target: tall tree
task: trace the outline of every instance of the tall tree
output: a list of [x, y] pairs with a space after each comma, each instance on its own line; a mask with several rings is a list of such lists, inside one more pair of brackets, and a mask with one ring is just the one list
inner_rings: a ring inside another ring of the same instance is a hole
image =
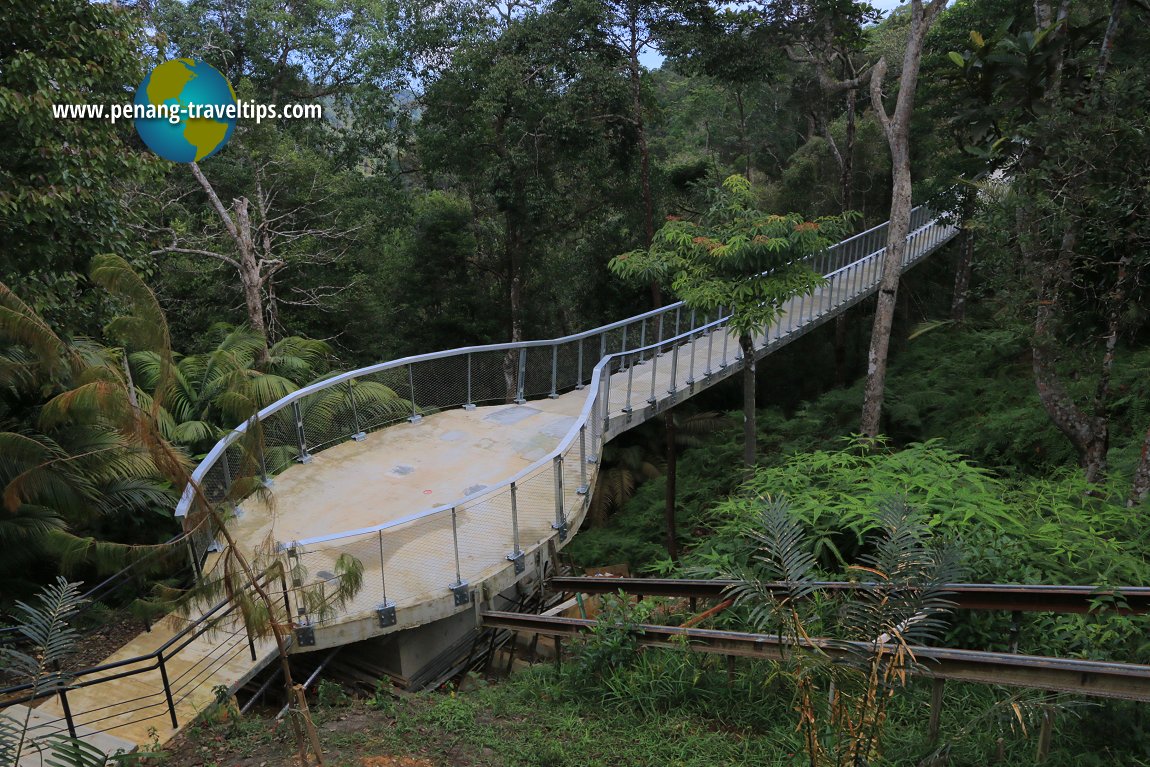
[[[651, 177], [651, 162], [646, 111], [643, 95], [644, 86], [641, 56], [653, 48], [656, 27], [662, 16], [662, 4], [644, 0], [608, 0], [603, 4], [607, 26], [605, 37], [619, 52], [625, 65], [630, 94], [630, 119], [634, 129], [639, 157], [639, 184], [643, 210], [643, 246], [650, 247], [655, 231], [655, 207]], [[661, 303], [661, 287], [655, 282], [650, 285], [652, 306], [657, 308]]]
[[888, 142], [892, 163], [892, 193], [887, 245], [884, 255], [869, 352], [860, 431], [871, 438], [880, 434], [889, 345], [910, 222], [912, 181], [911, 172], [910, 131], [919, 71], [927, 32], [948, 0], [911, 0], [909, 24], [894, 111], [888, 114], [883, 98], [883, 87], [888, 68], [885, 55], [875, 64], [870, 81], [871, 102]]
[[[1144, 324], [1135, 308], [1143, 301], [1148, 262], [1143, 189], [1147, 179], [1146, 98], [1146, 68], [1140, 52], [1146, 41], [1144, 30], [1136, 25], [1123, 37], [1126, 3], [1121, 0], [1084, 4], [1072, 9], [1070, 3], [1035, 2], [1033, 24], [972, 37], [973, 48], [952, 55], [977, 98], [963, 114], [971, 148], [1012, 173], [1012, 193], [1004, 200], [1013, 217], [1018, 269], [1029, 280], [1030, 296], [1023, 306], [1030, 312], [1032, 368], [1038, 396], [1052, 422], [1074, 446], [1087, 479], [1096, 483], [1106, 479], [1111, 438], [1112, 374], [1123, 338]], [[1130, 502], [1143, 498], [1144, 462], [1135, 473]], [[1120, 43], [1124, 37], [1130, 47], [1126, 53]]]
[[803, 263], [803, 258], [828, 246], [848, 228], [848, 216], [820, 218], [811, 222], [799, 214], [771, 215], [757, 209], [755, 192], [747, 178], [731, 175], [712, 196], [712, 204], [698, 222], [673, 218], [661, 227], [651, 248], [618, 255], [610, 261], [611, 271], [626, 279], [660, 279], [670, 283], [671, 289], [689, 307], [703, 311], [731, 310], [730, 329], [738, 334], [743, 364], [744, 464], [753, 467], [757, 454], [755, 358], [754, 338], [778, 318], [784, 303], [793, 297], [811, 294], [824, 280]]
[[[451, 178], [467, 192], [484, 268], [497, 275], [507, 298], [507, 337], [514, 343], [525, 339], [529, 287], [546, 254], [558, 255], [561, 243], [612, 211], [609, 205], [632, 143], [626, 82], [619, 78], [618, 55], [586, 17], [596, 18], [596, 7], [574, 3], [550, 9], [528, 10], [510, 20], [497, 36], [456, 52], [452, 65], [427, 89], [418, 135], [420, 156], [433, 184]], [[513, 393], [513, 359], [509, 357], [506, 371], [509, 396]]]
[[91, 290], [87, 278], [89, 261], [97, 254], [114, 251], [132, 257], [130, 221], [134, 210], [123, 202], [127, 188], [148, 178], [156, 169], [151, 157], [135, 149], [131, 123], [89, 119], [55, 119], [53, 106], [119, 103], [144, 75], [134, 12], [120, 5], [76, 0], [0, 0], [0, 154], [0, 274], [13, 290], [55, 322], [88, 334], [97, 332], [106, 312], [99, 293]]

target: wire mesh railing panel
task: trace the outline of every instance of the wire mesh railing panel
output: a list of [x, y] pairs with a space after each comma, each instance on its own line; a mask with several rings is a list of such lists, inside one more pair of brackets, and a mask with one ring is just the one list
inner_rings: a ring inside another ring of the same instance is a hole
[[361, 432], [368, 433], [410, 418], [417, 414], [417, 409], [410, 397], [411, 387], [407, 367], [403, 366], [359, 376], [352, 380], [352, 395], [345, 395], [348, 401], [345, 407], [349, 410], [354, 405], [355, 411], [353, 416]]
[[308, 451], [313, 452], [345, 441], [363, 430], [357, 422], [358, 411], [353, 405], [354, 400], [350, 382], [316, 392], [302, 399], [299, 403], [300, 414], [302, 418]]
[[477, 405], [489, 405], [506, 403], [514, 400], [517, 394], [519, 361], [519, 350], [490, 350], [467, 354], [469, 361], [467, 367], [470, 396], [470, 402]]
[[509, 564], [508, 555], [515, 551], [511, 494], [508, 488], [500, 492], [487, 494], [476, 502], [457, 508], [455, 521], [459, 543], [460, 573], [463, 580], [474, 584]]
[[529, 346], [525, 350], [525, 370], [523, 376], [523, 397], [527, 399], [536, 399], [547, 396], [553, 391], [552, 382], [553, 365], [557, 363], [558, 346]]
[[295, 462], [299, 453], [295, 424], [291, 414], [291, 408], [277, 412], [262, 420], [259, 425], [261, 432], [264, 465], [269, 476], [279, 473]]
[[[362, 576], [361, 587], [343, 607], [336, 609], [337, 615], [348, 616], [362, 615], [373, 612], [383, 605], [390, 596], [387, 591], [386, 573], [382, 566], [381, 546], [383, 539], [382, 532], [374, 532], [334, 541], [331, 549], [337, 559], [332, 561], [333, 566], [340, 556], [347, 556], [357, 561], [362, 568]], [[327, 570], [333, 574], [336, 570]]]
[[468, 402], [466, 360], [465, 356], [452, 356], [421, 361], [410, 365], [415, 401], [422, 413], [426, 414], [432, 411], [458, 407]]
[[553, 526], [555, 519], [555, 486], [551, 466], [547, 464], [516, 483], [516, 495], [517, 517], [521, 546], [526, 549], [542, 543], [555, 533]]
[[555, 394], [561, 394], [567, 392], [584, 383], [584, 375], [588, 380], [597, 360], [580, 359], [580, 347], [582, 343], [582, 339], [558, 344], [556, 352], [556, 370], [555, 381], [556, 387]]
[[563, 518], [568, 528], [568, 535], [573, 535], [583, 520], [584, 504], [586, 497], [586, 487], [587, 483], [586, 462], [581, 458], [578, 440], [574, 440], [568, 447], [562, 455], [562, 484]]
[[446, 595], [451, 584], [455, 582], [454, 543], [450, 513], [442, 511], [382, 531], [384, 576], [387, 584], [387, 597], [401, 607], [409, 606]]

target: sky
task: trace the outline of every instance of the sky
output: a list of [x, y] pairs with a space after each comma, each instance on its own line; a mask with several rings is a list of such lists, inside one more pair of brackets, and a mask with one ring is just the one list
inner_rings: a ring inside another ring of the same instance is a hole
[[[640, 56], [643, 66], [652, 69], [660, 67], [663, 62], [663, 56], [656, 51], [648, 49]], [[885, 14], [904, 2], [904, 0], [870, 0], [871, 4], [881, 11]]]

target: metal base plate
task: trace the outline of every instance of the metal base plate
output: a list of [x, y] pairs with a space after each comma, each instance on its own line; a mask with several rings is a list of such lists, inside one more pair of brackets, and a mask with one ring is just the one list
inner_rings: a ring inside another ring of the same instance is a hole
[[448, 586], [453, 593], [455, 606], [463, 606], [471, 603], [471, 595], [468, 582], [462, 581]]
[[295, 630], [296, 641], [297, 645], [303, 647], [316, 645], [314, 626], [310, 625], [297, 626]]
[[392, 601], [388, 600], [376, 608], [376, 611], [379, 623], [379, 628], [386, 628], [397, 624], [396, 604]]
[[522, 550], [518, 550], [507, 555], [507, 560], [512, 562], [514, 565], [514, 571], [516, 575], [522, 574], [525, 570], [525, 554]]

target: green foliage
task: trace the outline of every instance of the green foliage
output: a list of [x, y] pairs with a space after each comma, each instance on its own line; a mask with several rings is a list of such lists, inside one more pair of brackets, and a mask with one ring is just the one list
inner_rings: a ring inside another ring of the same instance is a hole
[[762, 497], [786, 498], [791, 510], [813, 537], [815, 557], [826, 567], [838, 567], [854, 560], [861, 548], [865, 534], [879, 525], [881, 503], [898, 497], [921, 511], [936, 532], [953, 539], [974, 524], [999, 534], [1022, 531], [1010, 506], [1000, 498], [1002, 487], [989, 472], [941, 446], [938, 441], [913, 444], [896, 452], [881, 445], [872, 449], [862, 440], [849, 442], [845, 449], [793, 454], [777, 466], [760, 468], [744, 487], [744, 494], [717, 505], [714, 512], [720, 541], [740, 531], [753, 530], [759, 523], [759, 504], [755, 499]]
[[613, 272], [624, 279], [647, 283], [655, 281], [666, 283], [690, 307], [708, 312], [727, 306], [732, 310], [731, 328], [742, 335], [760, 332], [778, 317], [782, 304], [791, 297], [810, 294], [825, 281], [803, 264], [800, 260], [836, 241], [847, 229], [848, 217], [824, 217], [810, 222], [799, 214], [771, 215], [757, 210], [755, 195], [748, 179], [731, 175], [715, 193], [702, 223], [674, 218], [660, 227], [650, 248], [615, 256], [608, 265]]
[[[816, 560], [802, 525], [793, 517], [784, 500], [761, 503], [758, 526], [749, 532], [748, 544], [753, 548], [746, 565], [720, 575], [736, 580], [730, 591], [736, 605], [748, 608], [747, 619], [753, 629], [777, 634], [787, 642], [781, 666], [796, 688], [796, 706], [805, 749], [811, 765], [870, 764], [881, 752], [889, 704], [907, 684], [907, 674], [915, 669], [913, 646], [937, 642], [951, 604], [944, 587], [960, 578], [955, 550], [933, 545], [929, 527], [902, 502], [885, 503], [877, 510], [878, 535], [855, 569], [862, 579], [858, 593], [845, 602], [834, 618], [819, 613], [819, 603], [809, 598], [816, 592]], [[835, 660], [820, 646], [809, 642], [810, 637], [830, 635], [856, 642], [853, 654]], [[782, 594], [766, 588], [766, 583], [783, 583]]]
[[18, 0], [0, 2], [0, 38], [7, 42], [0, 54], [0, 129], [6, 138], [0, 150], [0, 236], [6, 245], [0, 257], [0, 273], [36, 310], [76, 332], [96, 332], [106, 305], [101, 295], [86, 292], [89, 260], [97, 254], [112, 251], [126, 255], [133, 250], [132, 215], [122, 204], [126, 187], [149, 177], [154, 161], [131, 146], [135, 139], [130, 122], [53, 118], [52, 104], [120, 103], [143, 76], [136, 14], [125, 7], [77, 0], [25, 2]]
[[636, 640], [635, 628], [639, 624], [646, 623], [653, 609], [653, 603], [646, 601], [633, 601], [621, 592], [617, 595], [604, 595], [601, 601], [601, 610], [595, 624], [589, 632], [579, 637], [574, 644], [573, 679], [594, 683], [619, 668], [628, 665], [634, 661], [639, 646]]
[[[59, 671], [61, 663], [76, 651], [81, 634], [69, 624], [85, 601], [80, 594], [80, 583], [70, 583], [60, 576], [54, 584], [45, 587], [38, 595], [35, 604], [17, 602], [16, 625], [20, 634], [28, 643], [31, 651], [25, 652], [8, 647], [0, 647], [0, 668], [21, 683], [31, 683], [30, 694], [47, 697], [70, 683], [69, 675]], [[103, 752], [80, 740], [58, 734], [33, 739], [28, 737], [33, 708], [29, 706], [22, 721], [5, 712], [0, 712], [0, 759], [5, 764], [17, 765], [24, 760], [39, 757], [47, 767], [103, 767], [110, 760]]]
[[351, 699], [342, 685], [338, 682], [325, 678], [321, 678], [318, 682], [316, 690], [317, 699], [317, 703], [320, 707], [331, 708], [338, 708], [347, 706], [350, 703]]

